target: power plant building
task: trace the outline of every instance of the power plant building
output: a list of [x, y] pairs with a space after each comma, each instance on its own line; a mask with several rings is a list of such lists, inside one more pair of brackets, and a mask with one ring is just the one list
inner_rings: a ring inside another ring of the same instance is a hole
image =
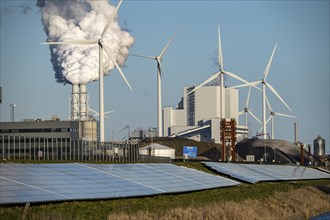
[[[174, 110], [173, 107], [163, 107], [163, 124], [164, 136], [173, 137], [179, 137], [192, 139], [198, 141], [202, 141], [220, 143], [220, 123], [221, 119], [220, 112], [220, 86], [204, 86], [193, 92], [187, 95], [194, 87], [184, 87], [183, 92], [183, 97]], [[238, 122], [238, 89], [225, 88], [224, 91], [225, 92], [224, 96], [225, 98], [222, 117], [228, 119], [234, 118]], [[248, 128], [241, 126], [237, 126], [237, 135], [241, 138], [248, 133]]]
[[47, 120], [43, 121], [39, 119], [36, 120], [32, 119], [27, 120], [23, 120], [22, 122], [0, 122], [0, 136], [33, 137], [51, 138], [74, 139], [82, 139], [92, 141], [97, 141], [99, 136], [98, 129], [98, 125], [97, 121], [69, 121], [51, 120]]

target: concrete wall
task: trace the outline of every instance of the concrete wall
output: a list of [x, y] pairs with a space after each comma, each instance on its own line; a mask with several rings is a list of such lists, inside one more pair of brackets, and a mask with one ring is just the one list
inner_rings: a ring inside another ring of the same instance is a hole
[[220, 87], [210, 86], [208, 87], [202, 87], [196, 91], [195, 92], [195, 125], [198, 125], [198, 121], [205, 119], [215, 118], [220, 117]]
[[238, 90], [236, 89], [232, 89], [228, 88], [227, 87], [225, 95], [226, 93], [225, 114], [226, 112], [225, 117], [226, 118], [228, 119], [235, 118], [238, 123], [238, 115], [239, 109], [238, 111], [239, 106], [238, 101]]

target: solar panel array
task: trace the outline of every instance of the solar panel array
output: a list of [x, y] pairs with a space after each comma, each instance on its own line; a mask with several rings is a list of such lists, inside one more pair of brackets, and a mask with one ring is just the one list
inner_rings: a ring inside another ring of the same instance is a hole
[[221, 177], [191, 169], [170, 164], [102, 164], [81, 164], [77, 163], [49, 164], [2, 164], [0, 166], [0, 204], [26, 203], [75, 200], [98, 199], [112, 199], [116, 198], [146, 196], [169, 193], [185, 192], [238, 185], [238, 182]]
[[246, 182], [253, 183], [261, 182], [266, 181], [272, 181], [295, 180], [323, 179], [330, 179], [330, 174], [325, 172], [320, 171], [315, 169], [302, 166], [276, 165], [270, 165], [248, 164], [227, 163], [209, 162], [203, 162], [204, 165], [218, 172]]

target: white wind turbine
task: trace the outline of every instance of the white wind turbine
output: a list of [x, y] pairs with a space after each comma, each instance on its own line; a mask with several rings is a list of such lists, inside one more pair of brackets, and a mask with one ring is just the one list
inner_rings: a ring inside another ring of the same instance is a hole
[[69, 40], [61, 42], [47, 42], [43, 44], [57, 45], [60, 44], [82, 45], [95, 45], [95, 44], [99, 45], [99, 97], [100, 125], [100, 141], [104, 143], [104, 95], [103, 78], [104, 74], [103, 69], [103, 52], [105, 51], [107, 56], [112, 62], [115, 66], [130, 89], [132, 92], [132, 89], [129, 83], [120, 68], [116, 60], [112, 56], [110, 50], [105, 46], [104, 41], [105, 35], [117, 13], [122, 2], [122, 0], [120, 0], [120, 1], [117, 6], [114, 13], [105, 26], [99, 39], [91, 40], [81, 39], [83, 40]]
[[[92, 116], [93, 114], [93, 117], [98, 117], [100, 115], [99, 112], [96, 111], [90, 108], [88, 108], [88, 112], [89, 111]], [[111, 111], [104, 112], [104, 117], [108, 119], [110, 118], [105, 115], [108, 114], [115, 112], [115, 110], [111, 110]]]
[[245, 106], [243, 110], [238, 113], [239, 117], [240, 116], [244, 114], [245, 114], [245, 125], [247, 128], [248, 124], [247, 126], [248, 120], [248, 114], [249, 114], [257, 121], [261, 124], [263, 123], [252, 113], [252, 109], [249, 108], [249, 103], [251, 91], [251, 87], [250, 85], [249, 90]]
[[291, 111], [290, 107], [289, 107], [277, 92], [272, 85], [267, 82], [266, 81], [268, 74], [272, 61], [277, 45], [277, 43], [276, 43], [273, 49], [271, 56], [264, 72], [264, 74], [263, 79], [253, 82], [237, 86], [232, 87], [232, 88], [236, 88], [250, 86], [255, 86], [261, 84], [262, 84], [262, 105], [263, 119], [262, 123], [263, 133], [264, 139], [266, 139], [267, 132], [266, 123], [266, 87], [268, 87], [278, 98], [287, 108]]
[[133, 54], [128, 54], [128, 55], [140, 57], [145, 58], [152, 59], [156, 60], [157, 64], [157, 121], [158, 133], [158, 137], [162, 137], [163, 135], [163, 128], [162, 117], [163, 119], [162, 112], [162, 96], [161, 85], [162, 87], [161, 80], [161, 76], [165, 77], [164, 76], [164, 73], [161, 62], [162, 62], [164, 54], [174, 39], [176, 35], [182, 27], [182, 25], [174, 34], [172, 37], [159, 54], [160, 55], [154, 56], [148, 56]]
[[223, 92], [224, 84], [224, 75], [227, 75], [231, 77], [247, 84], [250, 83], [236, 75], [235, 74], [224, 70], [223, 60], [222, 53], [221, 41], [220, 34], [220, 28], [218, 25], [218, 59], [219, 71], [213, 75], [203, 82], [188, 93], [185, 95], [187, 96], [206, 84], [214, 80], [220, 76], [220, 118], [223, 118], [224, 116], [224, 90]]
[[270, 113], [270, 115], [267, 121], [266, 120], [266, 125], [271, 119], [271, 131], [272, 131], [271, 135], [271, 139], [275, 139], [275, 131], [274, 120], [275, 122], [274, 118], [275, 116], [279, 116], [293, 118], [298, 118], [295, 116], [289, 115], [281, 113], [275, 112], [273, 110], [267, 97], [266, 95], [266, 102], [267, 102]]

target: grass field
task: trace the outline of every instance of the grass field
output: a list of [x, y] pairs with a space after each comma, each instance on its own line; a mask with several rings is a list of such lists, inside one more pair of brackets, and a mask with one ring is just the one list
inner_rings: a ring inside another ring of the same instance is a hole
[[[248, 184], [242, 184], [238, 186], [226, 188], [221, 188], [203, 191], [172, 195], [162, 195], [151, 197], [108, 200], [67, 202], [46, 204], [31, 204], [25, 213], [26, 219], [139, 219], [305, 219], [318, 214], [330, 211], [330, 179], [325, 180], [301, 181], [265, 183], [259, 183], [254, 185]], [[19, 206], [0, 206], [0, 219], [21, 219], [24, 211], [24, 205]], [[182, 165], [207, 172], [211, 172], [204, 167], [199, 163], [178, 163], [178, 165]]]

